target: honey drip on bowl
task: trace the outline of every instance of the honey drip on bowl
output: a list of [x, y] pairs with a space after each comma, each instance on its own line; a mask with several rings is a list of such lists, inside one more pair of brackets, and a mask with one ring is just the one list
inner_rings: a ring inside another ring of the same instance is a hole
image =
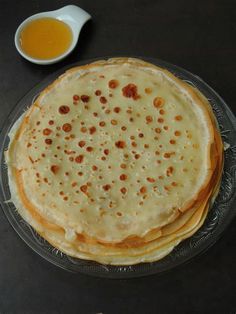
[[39, 59], [52, 59], [57, 57], [61, 55], [67, 51], [71, 44], [72, 40], [72, 32], [70, 27], [65, 23], [59, 20], [52, 18], [41, 18], [30, 22], [24, 27], [20, 35], [20, 42], [22, 49], [25, 53], [31, 57]]

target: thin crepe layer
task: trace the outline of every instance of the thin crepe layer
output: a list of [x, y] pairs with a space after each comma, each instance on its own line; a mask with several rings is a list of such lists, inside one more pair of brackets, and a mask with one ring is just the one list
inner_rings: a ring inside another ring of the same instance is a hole
[[[48, 93], [52, 91], [55, 85], [59, 84], [63, 80], [63, 76], [44, 91], [33, 106], [25, 116], [22, 123], [12, 131], [11, 138], [11, 143], [8, 154], [9, 178], [13, 201], [24, 219], [29, 223], [46, 239], [53, 245], [69, 255], [76, 257], [98, 261], [104, 264], [125, 265], [157, 260], [168, 254], [179, 242], [188, 237], [198, 230], [204, 221], [206, 215], [210, 204], [218, 192], [219, 188], [223, 165], [223, 148], [216, 121], [208, 102], [198, 91], [184, 83], [165, 70], [161, 69], [166, 75], [187, 91], [204, 113], [204, 117], [208, 131], [209, 139], [205, 149], [209, 155], [205, 167], [207, 174], [201, 186], [189, 202], [185, 202], [184, 206], [174, 210], [167, 219], [154, 228], [148, 228], [144, 223], [144, 229], [138, 233], [123, 233], [123, 237], [103, 237], [99, 237], [83, 232], [74, 231], [60, 220], [51, 215], [32, 204], [25, 192], [25, 183], [22, 177], [22, 169], [18, 169], [16, 160], [12, 160], [9, 155], [15, 155], [16, 151], [17, 143], [27, 130], [31, 120], [32, 113], [36, 110], [42, 111], [43, 107], [41, 103]], [[139, 66], [153, 67], [155, 69], [160, 69], [138, 60], [122, 59], [114, 59], [107, 61], [111, 64], [123, 64], [124, 62]], [[83, 71], [95, 67], [99, 65], [104, 66], [108, 62], [101, 61], [94, 64], [77, 69], [73, 69], [69, 71], [69, 75], [77, 71]]]

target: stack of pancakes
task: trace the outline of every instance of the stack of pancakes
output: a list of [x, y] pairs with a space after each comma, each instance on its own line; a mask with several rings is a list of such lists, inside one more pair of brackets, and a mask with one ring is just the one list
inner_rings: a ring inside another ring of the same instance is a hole
[[113, 265], [130, 265], [142, 262], [156, 261], [167, 255], [178, 244], [195, 233], [202, 225], [219, 189], [223, 163], [223, 147], [216, 120], [207, 99], [196, 89], [181, 80], [166, 70], [138, 59], [122, 58], [116, 58], [70, 69], [44, 90], [30, 108], [14, 125], [10, 133], [10, 142], [6, 157], [12, 201], [20, 214], [38, 233], [55, 247], [71, 256]]

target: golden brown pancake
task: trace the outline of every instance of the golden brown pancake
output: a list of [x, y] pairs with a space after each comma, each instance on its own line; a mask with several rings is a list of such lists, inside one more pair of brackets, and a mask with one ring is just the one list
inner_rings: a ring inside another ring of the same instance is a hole
[[165, 256], [180, 242], [198, 230], [206, 217], [209, 206], [218, 193], [223, 165], [223, 147], [216, 120], [208, 102], [201, 93], [166, 70], [138, 59], [122, 58], [114, 58], [71, 69], [61, 76], [43, 91], [31, 107], [15, 124], [10, 133], [10, 144], [6, 155], [12, 200], [22, 217], [53, 245], [62, 251], [72, 256], [115, 265], [125, 265], [157, 260]]

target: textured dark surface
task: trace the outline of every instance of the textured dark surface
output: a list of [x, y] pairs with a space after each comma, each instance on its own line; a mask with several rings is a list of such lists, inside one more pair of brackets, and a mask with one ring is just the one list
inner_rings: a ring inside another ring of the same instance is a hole
[[[94, 17], [84, 28], [77, 47], [70, 57], [55, 65], [49, 66], [39, 66], [31, 64], [21, 58], [16, 52], [13, 41], [14, 33], [19, 23], [28, 16], [38, 12], [56, 9], [72, 2], [62, 1], [31, 0], [14, 2], [0, 0], [0, 7], [0, 96], [1, 102], [0, 125], [19, 99], [31, 88], [49, 74], [63, 66], [80, 60], [107, 55], [136, 55], [156, 57], [178, 65], [200, 76], [220, 94], [236, 114], [236, 109], [234, 93], [236, 65], [235, 61], [236, 47], [235, 39], [236, 33], [236, 4], [233, 0], [196, 1], [192, 0], [138, 1], [122, 0], [118, 1], [88, 0], [73, 2], [86, 10]], [[236, 257], [235, 244], [236, 234], [235, 229], [236, 221], [233, 221], [220, 240], [208, 251], [191, 262], [163, 275], [129, 280], [111, 280], [99, 279], [83, 275], [75, 275], [56, 268], [38, 256], [27, 247], [12, 229], [2, 212], [0, 214], [0, 313], [86, 313], [236, 313]]]

